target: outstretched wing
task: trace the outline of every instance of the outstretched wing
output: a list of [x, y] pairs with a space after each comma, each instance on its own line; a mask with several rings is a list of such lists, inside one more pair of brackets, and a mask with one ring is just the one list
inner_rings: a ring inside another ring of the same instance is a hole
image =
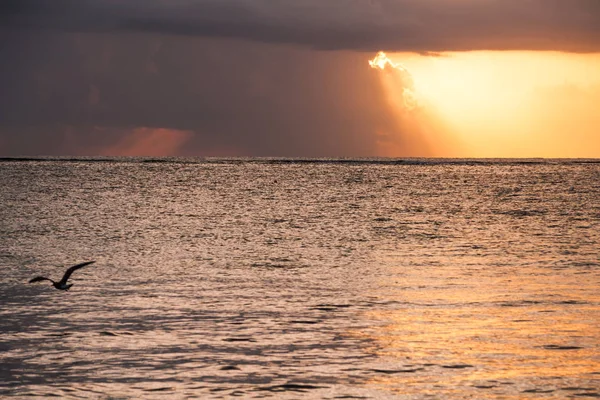
[[60, 283], [62, 285], [66, 284], [71, 275], [74, 271], [90, 264], [94, 263], [96, 261], [90, 261], [82, 263], [73, 266], [68, 269], [67, 270], [61, 280]]
[[39, 276], [30, 280], [29, 283], [33, 283], [38, 282], [45, 280], [47, 280], [53, 282], [52, 280], [46, 277], [40, 276]]

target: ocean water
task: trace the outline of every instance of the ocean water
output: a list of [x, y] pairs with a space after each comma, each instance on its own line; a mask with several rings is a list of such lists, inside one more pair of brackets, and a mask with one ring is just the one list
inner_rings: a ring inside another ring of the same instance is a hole
[[[403, 160], [151, 159], [4, 159], [0, 167], [0, 396], [117, 399], [189, 398], [452, 399], [600, 398], [600, 162], [589, 160]], [[28, 279], [40, 274], [59, 279], [66, 267], [89, 259], [97, 262], [74, 273], [70, 292], [57, 291], [48, 283], [27, 284]]]

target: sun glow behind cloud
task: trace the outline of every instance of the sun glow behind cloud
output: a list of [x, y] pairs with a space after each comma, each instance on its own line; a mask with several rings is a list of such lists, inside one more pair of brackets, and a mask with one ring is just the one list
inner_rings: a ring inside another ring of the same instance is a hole
[[395, 114], [395, 131], [387, 132], [377, 132], [378, 155], [387, 157], [410, 156], [455, 156], [459, 145], [448, 134], [448, 129], [437, 115], [435, 109], [427, 105], [426, 100], [417, 88], [412, 74], [405, 66], [388, 58], [385, 52], [380, 51], [375, 58], [369, 61], [369, 65], [379, 73], [380, 82], [386, 97], [386, 101]]
[[[369, 62], [372, 67], [382, 71], [400, 71], [404, 83], [393, 82], [382, 75], [382, 83], [388, 96], [402, 96], [405, 107], [397, 107], [399, 115], [410, 112], [419, 114], [419, 125], [428, 125], [427, 147], [435, 149], [432, 155], [470, 157], [600, 157], [600, 114], [597, 110], [600, 99], [600, 54], [581, 55], [552, 52], [468, 52], [464, 53], [445, 53], [432, 56], [400, 53], [387, 56], [382, 52]], [[431, 121], [432, 117], [437, 121], [432, 131]], [[448, 136], [455, 138], [449, 147]]]
[[[390, 82], [393, 88], [393, 83], [399, 84], [402, 88], [401, 93], [403, 100], [403, 106], [410, 111], [413, 110], [419, 106], [419, 102], [415, 93], [413, 79], [409, 71], [399, 63], [394, 62], [388, 58], [384, 51], [380, 51], [373, 60], [369, 60], [369, 64], [371, 68], [378, 69], [382, 71], [392, 72], [393, 76], [400, 79], [400, 82]], [[393, 95], [393, 93], [389, 93], [389, 95]]]

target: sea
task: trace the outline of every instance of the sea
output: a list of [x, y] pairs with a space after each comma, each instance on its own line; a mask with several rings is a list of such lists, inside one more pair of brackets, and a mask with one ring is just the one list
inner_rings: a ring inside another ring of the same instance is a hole
[[[0, 160], [0, 398], [129, 399], [565, 399], [600, 398], [600, 160], [471, 159], [81, 158], [5, 158]], [[38, 274], [59, 281], [68, 266], [91, 260], [96, 262], [72, 273], [70, 291], [55, 290], [49, 282], [27, 283]]]

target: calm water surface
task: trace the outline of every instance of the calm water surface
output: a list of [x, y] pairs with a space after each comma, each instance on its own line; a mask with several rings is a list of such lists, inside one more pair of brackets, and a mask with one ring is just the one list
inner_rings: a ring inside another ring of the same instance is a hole
[[[412, 160], [408, 162], [305, 162], [285, 160], [114, 160], [4, 160], [0, 164], [0, 397], [127, 398], [375, 398], [408, 399], [453, 398], [600, 398], [600, 163], [564, 161], [494, 162]], [[59, 279], [65, 267], [88, 259], [98, 262], [74, 273], [70, 292], [57, 292], [47, 283], [27, 284], [28, 279], [41, 273]]]

